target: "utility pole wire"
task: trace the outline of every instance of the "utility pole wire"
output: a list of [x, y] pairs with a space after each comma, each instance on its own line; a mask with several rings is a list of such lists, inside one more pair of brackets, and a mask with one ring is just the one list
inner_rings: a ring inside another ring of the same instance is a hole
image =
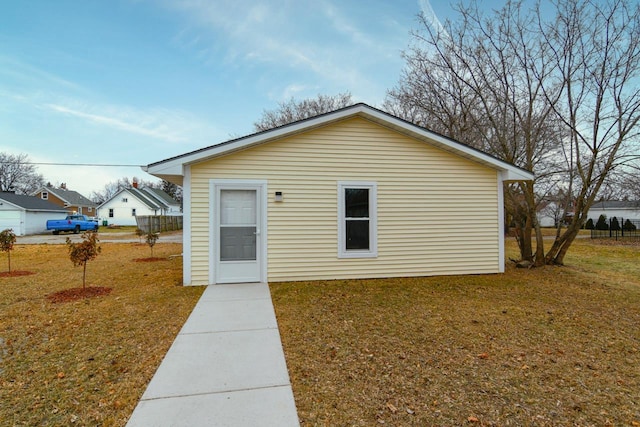
[[0, 164], [13, 165], [35, 165], [58, 166], [78, 166], [101, 167], [143, 167], [147, 165], [118, 164], [105, 164], [83, 163], [67, 163], [45, 162], [0, 162]]

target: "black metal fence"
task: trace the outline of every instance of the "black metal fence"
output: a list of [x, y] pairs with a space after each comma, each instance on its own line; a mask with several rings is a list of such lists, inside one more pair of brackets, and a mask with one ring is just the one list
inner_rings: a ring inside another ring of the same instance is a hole
[[628, 219], [614, 217], [607, 219], [607, 229], [591, 229], [591, 239], [603, 238], [626, 239], [626, 238], [633, 239], [640, 239], [640, 219]]
[[183, 216], [136, 216], [137, 227], [146, 233], [153, 232], [160, 232], [177, 230], [181, 230], [183, 227]]

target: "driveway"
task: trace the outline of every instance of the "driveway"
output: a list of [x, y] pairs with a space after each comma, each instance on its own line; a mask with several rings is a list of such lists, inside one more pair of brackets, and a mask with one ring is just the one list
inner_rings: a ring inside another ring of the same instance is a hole
[[[74, 242], [78, 242], [82, 240], [81, 234], [63, 233], [57, 235], [48, 234], [21, 236], [16, 237], [16, 244], [65, 244], [68, 236]], [[99, 239], [101, 243], [137, 243], [141, 241], [144, 243], [144, 237], [141, 239], [132, 232], [123, 232], [121, 233], [108, 232], [104, 233], [99, 233]], [[173, 243], [182, 243], [182, 230], [175, 231], [160, 233], [158, 243], [172, 242]]]

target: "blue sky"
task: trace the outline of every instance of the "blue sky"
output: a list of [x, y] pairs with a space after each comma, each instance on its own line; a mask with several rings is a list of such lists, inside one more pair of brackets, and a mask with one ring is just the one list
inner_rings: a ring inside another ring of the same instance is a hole
[[[410, 31], [417, 27], [416, 15], [430, 4], [424, 0], [334, 0], [261, 2], [237, 0], [121, 0], [99, 1], [32, 0], [2, 2], [0, 9], [0, 152], [27, 153], [32, 161], [43, 163], [86, 163], [143, 165], [247, 134], [265, 109], [273, 109], [282, 101], [350, 91], [355, 100], [379, 106], [387, 90], [396, 84], [404, 64], [400, 52], [410, 44]], [[153, 179], [138, 168], [39, 165], [38, 170], [49, 181], [88, 195], [123, 176]], [[437, 16], [449, 13], [448, 1], [433, 5]]]

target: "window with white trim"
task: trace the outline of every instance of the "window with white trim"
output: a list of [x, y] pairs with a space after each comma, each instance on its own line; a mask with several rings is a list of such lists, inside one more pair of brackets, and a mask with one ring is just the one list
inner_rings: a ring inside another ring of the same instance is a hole
[[132, 208], [131, 213], [132, 216], [136, 216], [136, 208]]
[[114, 216], [114, 209], [112, 208], [110, 208], [108, 212], [108, 216], [109, 218], [113, 218]]
[[46, 200], [48, 200], [48, 194], [50, 194], [46, 191], [43, 191], [41, 194], [41, 199]]
[[338, 186], [338, 258], [364, 258], [377, 256], [377, 184], [373, 182], [339, 181]]

